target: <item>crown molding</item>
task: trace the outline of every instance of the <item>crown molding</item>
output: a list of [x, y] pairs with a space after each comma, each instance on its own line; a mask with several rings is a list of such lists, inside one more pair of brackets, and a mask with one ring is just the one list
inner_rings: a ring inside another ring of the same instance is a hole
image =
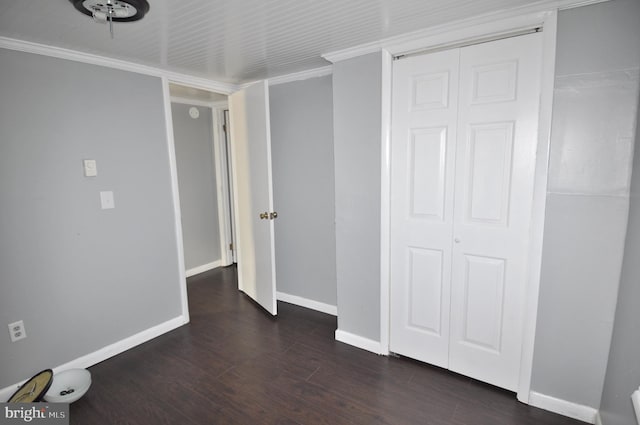
[[37, 43], [5, 37], [0, 37], [0, 48], [58, 58], [100, 66], [157, 77], [162, 77], [167, 78], [170, 82], [185, 85], [199, 89], [210, 91], [222, 94], [229, 94], [237, 90], [237, 85], [220, 82], [164, 69], [108, 57]]
[[566, 10], [594, 4], [601, 3], [609, 1], [609, 0], [576, 0], [572, 1], [566, 1], [563, 3], [568, 3], [557, 7], [558, 10]]
[[330, 65], [322, 67], [298, 72], [275, 77], [268, 79], [268, 85], [276, 85], [296, 81], [300, 81], [308, 79], [331, 75], [333, 71], [333, 66]]
[[550, 11], [569, 9], [608, 1], [610, 0], [543, 0], [532, 4], [520, 7], [486, 14], [431, 27], [381, 40], [323, 54], [323, 58], [333, 63], [367, 54], [386, 50], [393, 55], [405, 54], [414, 51], [434, 47], [455, 41], [471, 40], [483, 35], [495, 35], [506, 34], [516, 30], [536, 27], [544, 23], [545, 17]]

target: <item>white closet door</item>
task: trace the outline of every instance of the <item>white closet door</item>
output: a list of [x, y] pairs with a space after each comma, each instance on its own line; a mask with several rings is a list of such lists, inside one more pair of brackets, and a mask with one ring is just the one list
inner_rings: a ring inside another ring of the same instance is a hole
[[533, 192], [540, 85], [541, 34], [533, 34], [462, 48], [460, 59], [460, 81], [454, 224], [453, 265], [452, 269], [450, 370], [511, 390], [517, 390], [521, 354], [528, 246]]
[[394, 352], [443, 367], [448, 366], [449, 338], [449, 320], [453, 210], [454, 173], [458, 88], [459, 50], [453, 50], [394, 61], [393, 83], [391, 234], [390, 350]]
[[394, 352], [443, 367], [510, 390], [517, 390], [520, 367], [529, 234], [533, 192], [538, 119], [541, 34], [532, 34], [394, 62], [392, 144], [390, 349]]

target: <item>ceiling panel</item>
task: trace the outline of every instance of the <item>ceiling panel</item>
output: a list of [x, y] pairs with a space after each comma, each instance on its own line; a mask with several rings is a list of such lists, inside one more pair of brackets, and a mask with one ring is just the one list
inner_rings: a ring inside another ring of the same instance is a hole
[[492, 12], [536, 3], [530, 0], [179, 0], [150, 0], [150, 12], [139, 22], [115, 24], [115, 39], [110, 39], [108, 25], [96, 23], [89, 17], [78, 12], [68, 0], [0, 0], [0, 36], [8, 37], [87, 52], [171, 70], [224, 82], [239, 83], [282, 75], [327, 65], [322, 54], [445, 23]]

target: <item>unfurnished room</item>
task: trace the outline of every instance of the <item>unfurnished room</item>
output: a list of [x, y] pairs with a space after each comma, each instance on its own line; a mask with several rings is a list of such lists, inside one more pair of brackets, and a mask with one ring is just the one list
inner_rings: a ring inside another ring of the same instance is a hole
[[640, 0], [20, 0], [0, 0], [0, 326], [0, 424], [217, 424], [640, 425], [640, 148]]

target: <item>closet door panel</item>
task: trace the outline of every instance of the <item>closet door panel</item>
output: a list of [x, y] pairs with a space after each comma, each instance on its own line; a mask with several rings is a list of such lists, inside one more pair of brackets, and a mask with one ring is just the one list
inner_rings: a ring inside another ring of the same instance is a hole
[[449, 333], [449, 320], [453, 210], [454, 163], [455, 159], [459, 51], [455, 50], [424, 56], [404, 59], [394, 62], [392, 140], [391, 261], [391, 293], [390, 350], [403, 355], [444, 367], [448, 367]]
[[451, 294], [451, 321], [450, 370], [511, 390], [516, 390], [519, 376], [526, 282], [527, 252], [533, 192], [539, 99], [541, 34], [532, 34], [463, 48], [460, 57], [460, 81], [454, 219]]

